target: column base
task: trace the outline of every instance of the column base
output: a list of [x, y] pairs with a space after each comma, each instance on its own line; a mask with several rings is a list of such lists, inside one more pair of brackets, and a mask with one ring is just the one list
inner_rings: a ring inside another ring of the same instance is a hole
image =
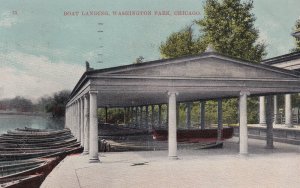
[[89, 159], [89, 163], [100, 163], [100, 162], [99, 158], [91, 158], [93, 159]]
[[82, 151], [84, 152], [80, 155], [88, 155], [90, 153], [87, 151]]
[[294, 126], [290, 124], [288, 126], [286, 123], [286, 127], [291, 128], [295, 127]]
[[169, 160], [179, 160], [178, 156], [168, 156]]
[[249, 157], [249, 153], [239, 153], [239, 156], [242, 157]]
[[267, 146], [269, 145], [265, 146], [265, 149], [274, 149], [274, 148], [273, 144], [272, 146]]

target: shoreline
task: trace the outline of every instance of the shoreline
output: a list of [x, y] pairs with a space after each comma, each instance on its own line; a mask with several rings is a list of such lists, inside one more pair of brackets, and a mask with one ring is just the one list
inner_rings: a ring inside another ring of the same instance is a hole
[[18, 115], [33, 116], [40, 116], [44, 117], [47, 116], [51, 116], [51, 115], [50, 113], [38, 112], [20, 112], [4, 111], [0, 111], [0, 115]]

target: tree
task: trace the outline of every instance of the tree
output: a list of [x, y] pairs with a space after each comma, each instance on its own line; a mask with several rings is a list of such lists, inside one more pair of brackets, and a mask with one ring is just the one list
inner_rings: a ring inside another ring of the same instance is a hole
[[188, 26], [181, 30], [181, 31], [173, 33], [167, 38], [166, 42], [162, 42], [160, 48], [160, 52], [162, 57], [165, 58], [174, 58], [189, 55], [196, 54], [200, 53], [204, 51], [206, 46], [200, 39], [201, 38], [196, 38], [193, 33], [193, 30], [191, 26]]
[[254, 27], [255, 17], [251, 11], [253, 7], [253, 1], [241, 2], [241, 0], [224, 0], [220, 1], [216, 0], [207, 0], [204, 9], [204, 18], [198, 21], [197, 22], [200, 28], [203, 33], [202, 40], [206, 41], [205, 43], [213, 45], [214, 49], [218, 52], [227, 55], [248, 60], [254, 62], [259, 62], [263, 59], [261, 58], [266, 55], [265, 48], [265, 44], [257, 42], [259, 35], [259, 31]]
[[[293, 52], [300, 52], [300, 39], [295, 37], [294, 36], [295, 39], [296, 47], [291, 50]], [[296, 21], [295, 26], [295, 31], [300, 31], [300, 18]]]
[[48, 96], [44, 96], [40, 98], [39, 97], [38, 103], [34, 106], [36, 107], [36, 111], [43, 112], [50, 112], [52, 107], [51, 108], [53, 101], [53, 97]]
[[185, 28], [178, 32], [173, 33], [168, 37], [166, 41], [161, 44], [160, 49], [161, 56], [164, 58], [170, 58], [202, 53], [206, 48], [208, 44], [211, 44], [217, 52], [238, 58], [240, 58], [259, 63], [266, 54], [265, 49], [265, 44], [258, 42], [259, 35], [259, 31], [254, 27], [255, 17], [251, 12], [253, 5], [253, 1], [243, 2], [239, 0], [224, 0], [220, 1], [216, 0], [207, 0], [204, 6], [204, 18], [196, 21], [197, 25], [200, 26], [200, 34], [197, 38], [195, 37], [191, 26]]
[[51, 112], [53, 117], [61, 117], [65, 115], [65, 107], [67, 103], [69, 96], [71, 92], [67, 90], [65, 90], [55, 93], [53, 97], [47, 98], [46, 97], [41, 99], [40, 102], [42, 102], [45, 104], [39, 104], [42, 105], [45, 107], [46, 112]]

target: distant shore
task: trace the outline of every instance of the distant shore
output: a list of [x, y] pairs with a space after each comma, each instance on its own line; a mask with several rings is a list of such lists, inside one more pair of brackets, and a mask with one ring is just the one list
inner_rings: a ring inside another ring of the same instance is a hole
[[19, 115], [34, 116], [51, 116], [51, 114], [42, 112], [25, 112], [9, 111], [0, 111], [0, 115]]

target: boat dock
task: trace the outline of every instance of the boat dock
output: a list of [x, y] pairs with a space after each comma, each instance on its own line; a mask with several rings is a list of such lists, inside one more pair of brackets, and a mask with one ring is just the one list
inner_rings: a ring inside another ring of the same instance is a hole
[[87, 163], [88, 155], [81, 155], [79, 154], [66, 157], [49, 175], [42, 184], [41, 188], [93, 188], [140, 187], [235, 187], [299, 187], [300, 181], [299, 177], [300, 159], [300, 147], [296, 145], [292, 145], [281, 143], [274, 143], [275, 149], [265, 149], [266, 141], [249, 139], [249, 156], [238, 155], [239, 149], [238, 138], [234, 137], [224, 143], [223, 149], [211, 149], [207, 150], [191, 149], [178, 149], [179, 160], [169, 160], [165, 157], [168, 151], [166, 150], [155, 151], [125, 152], [119, 152], [99, 153], [100, 163]]

